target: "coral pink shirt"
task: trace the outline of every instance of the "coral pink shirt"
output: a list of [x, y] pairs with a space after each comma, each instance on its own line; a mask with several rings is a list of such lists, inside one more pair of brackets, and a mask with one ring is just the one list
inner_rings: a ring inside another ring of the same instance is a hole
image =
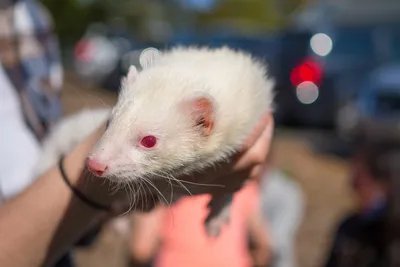
[[203, 223], [207, 215], [208, 211], [207, 205], [210, 199], [210, 195], [204, 195], [193, 197], [187, 197], [183, 198], [167, 211], [163, 223], [161, 248], [155, 262], [155, 267], [214, 267], [222, 267], [226, 266], [233, 267], [244, 267], [251, 266], [251, 261], [247, 247], [247, 221], [249, 217], [258, 207], [258, 190], [256, 182], [251, 182], [234, 195], [231, 211], [231, 220], [229, 224], [224, 226], [218, 238], [214, 239], [207, 237]]

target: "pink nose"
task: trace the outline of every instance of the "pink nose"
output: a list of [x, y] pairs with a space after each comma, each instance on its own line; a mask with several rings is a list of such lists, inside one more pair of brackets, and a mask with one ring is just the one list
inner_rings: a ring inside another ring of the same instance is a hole
[[91, 172], [97, 176], [101, 176], [108, 167], [106, 164], [99, 163], [99, 162], [93, 159], [89, 158], [87, 160], [87, 166], [90, 172]]

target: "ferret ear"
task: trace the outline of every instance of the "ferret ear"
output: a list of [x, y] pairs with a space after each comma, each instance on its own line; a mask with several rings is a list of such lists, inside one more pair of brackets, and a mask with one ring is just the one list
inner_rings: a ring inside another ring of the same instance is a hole
[[197, 96], [186, 101], [184, 107], [185, 105], [186, 112], [189, 112], [195, 130], [200, 132], [204, 136], [208, 136], [211, 134], [214, 127], [215, 113], [215, 105], [211, 98], [207, 96]]
[[132, 64], [129, 68], [127, 76], [127, 81], [131, 83], [135, 81], [138, 74], [136, 67], [133, 65]]
[[127, 75], [122, 77], [121, 80], [121, 88], [125, 88], [129, 85], [127, 84], [131, 84], [136, 80], [138, 73], [136, 67], [133, 65], [132, 64], [129, 68]]

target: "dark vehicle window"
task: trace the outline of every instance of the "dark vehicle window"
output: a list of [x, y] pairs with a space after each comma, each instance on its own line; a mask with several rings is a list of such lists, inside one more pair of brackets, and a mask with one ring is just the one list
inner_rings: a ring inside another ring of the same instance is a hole
[[374, 54], [374, 46], [372, 34], [372, 29], [368, 28], [354, 27], [342, 27], [336, 30], [333, 37], [333, 48], [330, 57], [344, 56], [355, 59], [359, 58], [370, 57]]
[[376, 40], [374, 40], [374, 31], [381, 29], [388, 32], [390, 40], [390, 54], [391, 60], [400, 60], [400, 24], [390, 24], [385, 25], [381, 25], [374, 27], [341, 27], [335, 30], [333, 37], [333, 48], [330, 57], [345, 57], [363, 60], [363, 59], [368, 58], [373, 59], [376, 55]]
[[393, 42], [391, 48], [392, 53], [392, 57], [391, 59], [395, 61], [399, 61], [400, 59], [400, 25], [394, 32], [393, 38]]
[[400, 93], [392, 92], [394, 93], [380, 93], [377, 97], [376, 110], [377, 108], [378, 113], [385, 113], [400, 112]]
[[292, 31], [288, 30], [283, 32], [278, 40], [278, 47], [275, 55], [277, 63], [279, 67], [279, 71], [277, 72], [278, 78], [281, 82], [286, 83], [284, 82], [290, 83], [290, 80], [287, 78], [290, 74], [294, 67], [295, 67], [302, 63], [306, 58], [310, 48], [310, 39], [312, 36], [311, 32], [307, 31]]
[[269, 65], [268, 71], [272, 74], [276, 73], [275, 72], [275, 64], [274, 59], [275, 61], [274, 55], [276, 54], [277, 46], [277, 42], [273, 38], [263, 37], [253, 39], [240, 37], [230, 37], [226, 38], [215, 38], [210, 40], [208, 45], [212, 47], [220, 47], [226, 45], [234, 49], [239, 49], [251, 53], [254, 57], [259, 59], [259, 60], [263, 61]]

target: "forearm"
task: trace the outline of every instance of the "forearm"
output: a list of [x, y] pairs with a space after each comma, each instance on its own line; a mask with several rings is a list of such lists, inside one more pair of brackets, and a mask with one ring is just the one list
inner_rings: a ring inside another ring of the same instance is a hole
[[[88, 228], [94, 222], [102, 215], [99, 211], [88, 206], [75, 197], [72, 192], [66, 185], [62, 178], [58, 168], [54, 168], [42, 176], [29, 188], [20, 195], [11, 200], [0, 208], [0, 266], [29, 267], [42, 266], [55, 260], [73, 244]], [[76, 185], [80, 181], [86, 155], [88, 148], [92, 145], [94, 140], [89, 140], [76, 148], [65, 160], [65, 169], [72, 183]]]

